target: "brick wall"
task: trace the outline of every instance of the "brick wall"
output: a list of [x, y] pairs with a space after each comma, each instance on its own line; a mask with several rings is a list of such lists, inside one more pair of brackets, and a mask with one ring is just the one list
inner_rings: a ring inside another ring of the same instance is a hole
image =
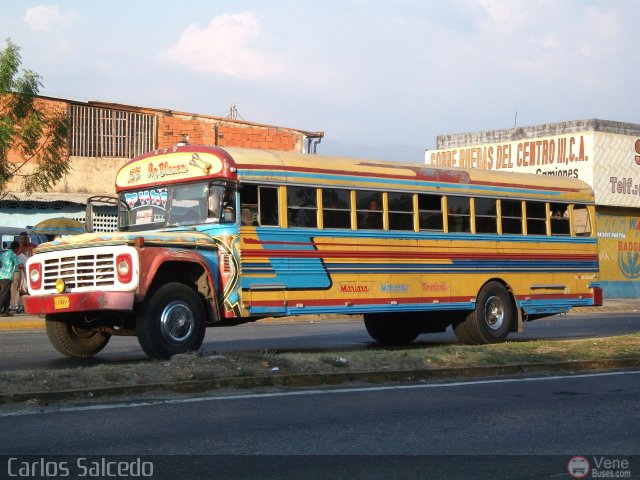
[[[304, 139], [308, 136], [322, 138], [324, 132], [309, 132], [211, 116], [99, 102], [91, 102], [84, 104], [72, 103], [100, 109], [108, 109], [155, 115], [157, 120], [157, 148], [165, 148], [175, 145], [189, 135], [189, 144], [217, 145], [223, 147], [241, 147], [302, 152], [304, 148]], [[70, 172], [50, 191], [57, 193], [69, 193], [92, 194], [113, 193], [115, 176], [119, 168], [130, 159], [126, 158], [75, 157], [70, 157]], [[45, 97], [38, 97], [37, 101], [45, 110], [69, 112], [70, 102], [66, 100]], [[5, 187], [7, 191], [21, 192], [20, 177], [15, 177]], [[9, 162], [18, 162], [20, 158], [16, 151], [11, 151], [8, 157]], [[33, 165], [27, 164], [21, 173], [29, 173], [33, 171]]]
[[[68, 112], [68, 102], [41, 98], [36, 98], [34, 101], [36, 107], [46, 115], [54, 115]], [[20, 154], [18, 148], [14, 148], [7, 153], [7, 161], [11, 163], [21, 163], [25, 161]], [[46, 134], [42, 137], [46, 139]]]
[[175, 115], [159, 117], [158, 148], [164, 148], [174, 145], [183, 140], [184, 136], [188, 135], [190, 144], [198, 144], [254, 148], [285, 151], [302, 151], [304, 136], [301, 132], [288, 129], [260, 125], [244, 122], [229, 121], [212, 118]]

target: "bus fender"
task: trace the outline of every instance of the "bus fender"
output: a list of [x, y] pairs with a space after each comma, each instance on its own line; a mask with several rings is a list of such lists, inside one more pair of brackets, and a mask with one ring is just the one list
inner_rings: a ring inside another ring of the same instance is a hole
[[[221, 319], [218, 305], [216, 300], [218, 288], [217, 281], [217, 255], [212, 255], [210, 260], [215, 263], [214, 268], [216, 273], [212, 275], [212, 266], [200, 254], [193, 250], [182, 250], [160, 247], [139, 249], [140, 269], [140, 278], [136, 296], [136, 303], [142, 303], [157, 282], [164, 282], [159, 278], [159, 274], [168, 263], [189, 263], [198, 265], [204, 273], [200, 279], [182, 279], [187, 283], [193, 284], [207, 300], [209, 323], [217, 322]], [[179, 280], [181, 275], [185, 275], [185, 270], [176, 271], [173, 267], [171, 272], [176, 274], [171, 276], [170, 281]]]

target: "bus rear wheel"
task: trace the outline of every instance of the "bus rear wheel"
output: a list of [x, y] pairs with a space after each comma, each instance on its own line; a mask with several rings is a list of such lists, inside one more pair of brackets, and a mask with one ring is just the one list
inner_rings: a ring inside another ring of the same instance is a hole
[[177, 354], [198, 350], [203, 342], [206, 329], [204, 305], [197, 293], [190, 287], [181, 283], [173, 282], [161, 286], [147, 297], [136, 319], [136, 331], [141, 347], [150, 358], [157, 359], [165, 359]]
[[420, 333], [420, 327], [419, 322], [414, 319], [405, 318], [400, 318], [393, 320], [389, 320], [389, 315], [381, 314], [364, 314], [364, 320], [365, 326], [367, 331], [372, 338], [378, 342], [387, 345], [405, 345], [410, 343], [417, 338]]
[[476, 308], [461, 321], [454, 324], [454, 332], [459, 341], [469, 344], [485, 344], [501, 342], [505, 340], [517, 315], [515, 303], [506, 288], [499, 282], [493, 281], [488, 283], [481, 289], [476, 302]]
[[83, 358], [91, 357], [99, 352], [106, 346], [110, 339], [110, 335], [90, 328], [85, 317], [75, 317], [72, 315], [47, 315], [45, 323], [46, 332], [49, 340], [53, 347], [59, 352], [70, 357]]

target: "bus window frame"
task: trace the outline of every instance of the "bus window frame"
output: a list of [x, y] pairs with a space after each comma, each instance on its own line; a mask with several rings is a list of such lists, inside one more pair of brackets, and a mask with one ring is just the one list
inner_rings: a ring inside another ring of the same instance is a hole
[[[351, 191], [350, 189], [330, 187], [325, 187], [317, 189], [321, 192], [321, 201], [318, 202], [319, 208], [320, 206], [318, 215], [321, 222], [319, 222], [323, 229], [330, 229], [351, 230], [353, 226], [352, 223], [352, 210]], [[329, 207], [325, 206], [325, 192], [331, 192], [333, 191], [337, 191], [346, 193], [347, 199], [347, 207]], [[339, 212], [343, 213], [346, 212], [348, 216], [348, 226], [333, 226], [327, 227], [326, 222], [327, 216], [324, 212]]]

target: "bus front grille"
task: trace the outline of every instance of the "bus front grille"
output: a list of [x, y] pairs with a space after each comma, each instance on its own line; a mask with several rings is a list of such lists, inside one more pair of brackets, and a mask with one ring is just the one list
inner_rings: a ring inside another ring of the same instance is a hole
[[115, 285], [115, 261], [113, 253], [102, 253], [100, 254], [90, 254], [67, 256], [48, 259], [44, 261], [43, 270], [43, 289], [55, 289], [56, 281], [62, 279], [68, 289], [87, 287], [102, 287]]

